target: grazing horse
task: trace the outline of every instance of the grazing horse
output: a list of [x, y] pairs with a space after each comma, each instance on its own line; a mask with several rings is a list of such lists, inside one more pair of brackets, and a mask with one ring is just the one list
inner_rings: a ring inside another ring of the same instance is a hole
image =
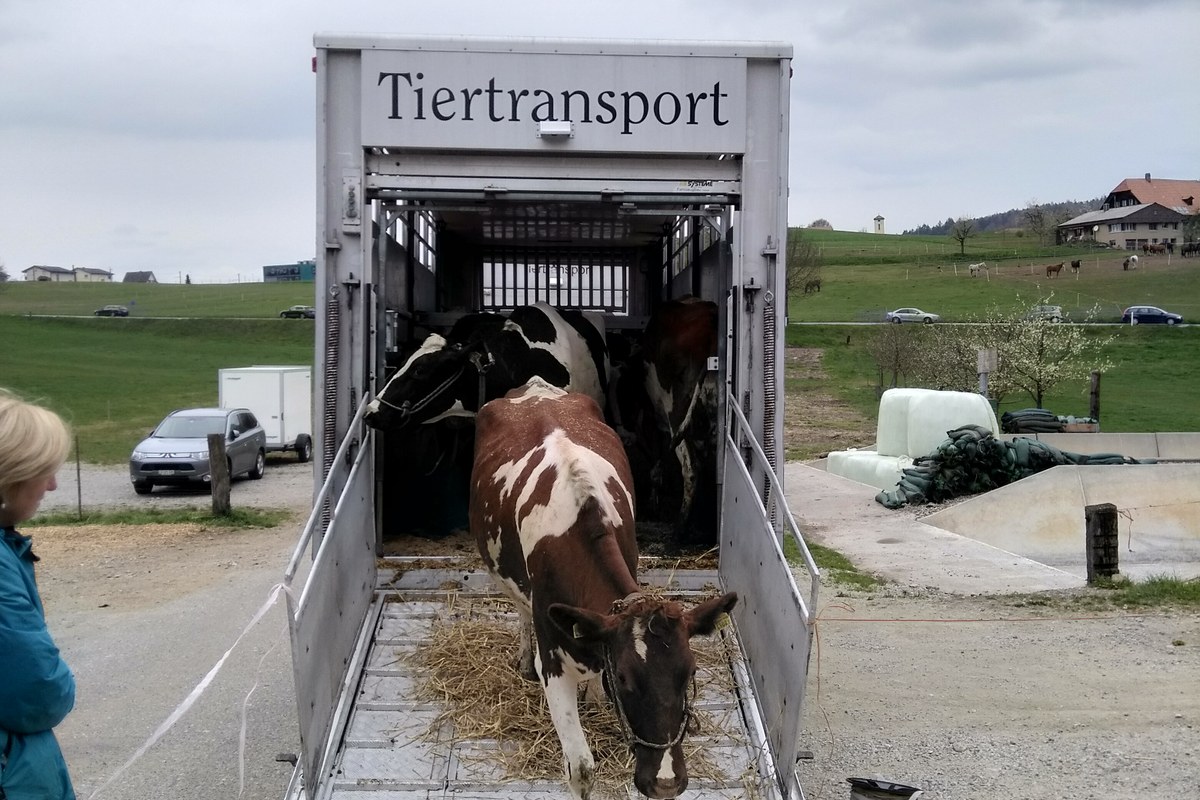
[[819, 293], [821, 290], [821, 279], [814, 279], [806, 282], [803, 288], [803, 294], [809, 294], [815, 292]]
[[1123, 271], [1131, 270], [1135, 270], [1137, 269], [1139, 257], [1135, 254], [1124, 259], [1123, 264]]
[[477, 443], [470, 498], [470, 525], [483, 560], [499, 587], [514, 599], [522, 631], [518, 666], [524, 677], [540, 681], [563, 752], [566, 777], [573, 799], [591, 797], [596, 766], [579, 721], [578, 684], [600, 676], [634, 760], [633, 782], [640, 793], [652, 798], [674, 798], [686, 789], [688, 778], [682, 742], [691, 718], [689, 691], [697, 667], [688, 639], [714, 632], [737, 601], [736, 593], [726, 593], [686, 610], [681, 603], [643, 594], [636, 579], [638, 553], [634, 528], [634, 502], [630, 470], [620, 439], [605, 422], [598, 405], [586, 395], [566, 392], [538, 378], [485, 405], [477, 416]]
[[1081, 268], [1081, 260], [1076, 260], [1070, 261], [1070, 267], [1072, 272], [1077, 274]]
[[982, 271], [987, 271], [987, 266], [986, 262], [979, 262], [970, 264], [969, 265], [969, 272], [972, 277], [977, 276]]
[[1048, 278], [1058, 276], [1064, 266], [1063, 261], [1055, 265], [1046, 265], [1046, 275]]

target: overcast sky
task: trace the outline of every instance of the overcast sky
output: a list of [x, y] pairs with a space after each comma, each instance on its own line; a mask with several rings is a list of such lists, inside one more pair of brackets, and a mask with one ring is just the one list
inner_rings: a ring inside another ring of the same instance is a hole
[[800, 226], [825, 217], [839, 230], [867, 230], [878, 213], [891, 233], [952, 217], [983, 215], [1038, 202], [1087, 199], [1106, 193], [1125, 177], [1200, 179], [1200, 96], [1196, 88], [1200, 3], [1195, 0], [740, 0], [557, 0], [490, 0], [483, 2], [371, 0], [136, 0], [0, 0], [0, 260], [14, 279], [31, 264], [98, 267], [114, 271], [153, 270], [160, 280], [261, 280], [261, 266], [314, 257], [315, 195], [313, 36], [314, 32], [783, 41], [794, 46], [789, 223]]

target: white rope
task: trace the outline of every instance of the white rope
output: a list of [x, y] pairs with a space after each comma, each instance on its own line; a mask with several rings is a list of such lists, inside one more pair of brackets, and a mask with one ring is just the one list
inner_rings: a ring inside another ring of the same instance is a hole
[[276, 649], [279, 642], [275, 642], [261, 657], [255, 675], [255, 682], [244, 698], [241, 708], [241, 721], [239, 739], [239, 798], [244, 795], [245, 752], [247, 733], [247, 713], [250, 699], [259, 684], [259, 677], [262, 672], [264, 662]]
[[[275, 584], [268, 597], [233, 643], [188, 695], [171, 713], [125, 763], [102, 784], [88, 796], [88, 800], [95, 798], [123, 774], [166, 734], [190, 709], [213, 681], [234, 649], [277, 601], [282, 591], [290, 594], [290, 589], [283, 584]], [[243, 706], [243, 745], [244, 743], [245, 721], [244, 716], [245, 706]]]

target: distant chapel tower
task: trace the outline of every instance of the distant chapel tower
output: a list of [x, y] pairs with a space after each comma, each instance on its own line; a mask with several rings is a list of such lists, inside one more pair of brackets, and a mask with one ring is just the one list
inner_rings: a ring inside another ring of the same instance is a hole
[[885, 229], [884, 222], [885, 218], [878, 214], [874, 219], [874, 233], [879, 234], [885, 234]]

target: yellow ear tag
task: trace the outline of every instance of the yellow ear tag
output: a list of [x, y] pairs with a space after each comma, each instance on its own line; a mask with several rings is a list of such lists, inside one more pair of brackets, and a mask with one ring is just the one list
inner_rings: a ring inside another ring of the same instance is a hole
[[731, 625], [731, 620], [728, 613], [723, 613], [719, 615], [714, 624], [714, 628], [718, 631], [725, 629]]
[[574, 639], [579, 639], [583, 638], [583, 634], [581, 630], [579, 625], [577, 623], [573, 625], [573, 631], [572, 631]]

